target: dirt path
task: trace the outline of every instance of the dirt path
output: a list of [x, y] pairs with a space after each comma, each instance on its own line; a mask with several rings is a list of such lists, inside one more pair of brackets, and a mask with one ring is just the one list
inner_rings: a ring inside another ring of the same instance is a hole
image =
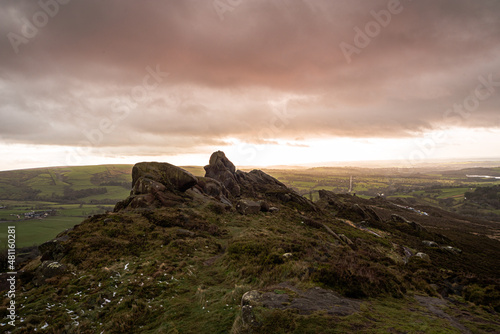
[[447, 305], [448, 302], [445, 300], [433, 297], [415, 296], [415, 298], [421, 305], [426, 307], [431, 313], [440, 318], [448, 320], [451, 324], [451, 325], [457, 329], [462, 333], [468, 333], [472, 334], [473, 333], [464, 326], [455, 318], [449, 315], [442, 310], [439, 306], [442, 305]]

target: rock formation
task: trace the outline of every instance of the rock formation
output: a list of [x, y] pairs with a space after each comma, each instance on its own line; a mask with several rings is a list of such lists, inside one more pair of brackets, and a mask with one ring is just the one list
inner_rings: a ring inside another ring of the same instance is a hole
[[[260, 211], [269, 212], [272, 203], [288, 204], [307, 211], [317, 211], [318, 209], [313, 203], [295, 192], [273, 177], [259, 170], [253, 170], [249, 173], [238, 170], [222, 151], [217, 151], [212, 154], [209, 160], [209, 165], [204, 167], [206, 172], [205, 177], [198, 178], [181, 168], [167, 163], [151, 162], [143, 162], [135, 165], [132, 172], [132, 190], [130, 196], [125, 200], [118, 203], [115, 208], [115, 212], [128, 208], [130, 209], [150, 207], [170, 207], [184, 203], [195, 198], [203, 202], [214, 201], [221, 203], [229, 208], [236, 204], [238, 212], [245, 214], [256, 213]], [[274, 213], [278, 210], [275, 206]]]

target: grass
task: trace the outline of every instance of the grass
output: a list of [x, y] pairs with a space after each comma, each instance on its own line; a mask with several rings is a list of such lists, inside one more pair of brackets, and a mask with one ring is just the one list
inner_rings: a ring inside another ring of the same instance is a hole
[[23, 221], [4, 223], [0, 223], [0, 245], [6, 245], [7, 239], [7, 226], [16, 226], [16, 247], [18, 248], [27, 247], [40, 244], [56, 237], [57, 234], [64, 230], [72, 227], [82, 221], [82, 218], [76, 217], [64, 217], [54, 216], [56, 217], [51, 217], [40, 220], [36, 219]]
[[[249, 290], [261, 290], [283, 282], [305, 289], [317, 286], [327, 287], [345, 296], [357, 296], [362, 303], [360, 312], [347, 316], [330, 316], [320, 312], [303, 316], [293, 311], [258, 309], [255, 315], [262, 324], [259, 333], [379, 333], [459, 333], [447, 321], [433, 315], [410, 297], [412, 291], [432, 291], [429, 283], [420, 277], [434, 278], [435, 271], [449, 270], [454, 263], [438, 262], [435, 268], [430, 264], [414, 262], [407, 266], [397, 263], [388, 257], [394, 250], [393, 243], [420, 245], [422, 240], [390, 227], [382, 239], [350, 226], [328, 215], [318, 215], [316, 219], [338, 233], [344, 234], [354, 242], [350, 246], [340, 241], [321, 227], [305, 224], [302, 214], [283, 204], [277, 214], [261, 213], [247, 217], [235, 212], [218, 213], [189, 203], [180, 207], [117, 213], [93, 216], [68, 233], [72, 241], [65, 244], [66, 256], [62, 261], [70, 268], [66, 274], [48, 280], [45, 285], [37, 286], [26, 280], [19, 294], [24, 306], [18, 313], [26, 321], [12, 333], [40, 332], [45, 323], [49, 332], [114, 333], [237, 333], [241, 296]], [[60, 207], [65, 214], [78, 215], [86, 209], [86, 205], [67, 204]], [[22, 231], [27, 231], [20, 223], [17, 230], [20, 240]], [[191, 230], [192, 234], [179, 234], [179, 228]], [[283, 253], [292, 253], [292, 257], [284, 258]], [[38, 233], [42, 234], [42, 226], [38, 224]], [[283, 289], [270, 288], [280, 294]], [[488, 312], [477, 310], [480, 316]]]

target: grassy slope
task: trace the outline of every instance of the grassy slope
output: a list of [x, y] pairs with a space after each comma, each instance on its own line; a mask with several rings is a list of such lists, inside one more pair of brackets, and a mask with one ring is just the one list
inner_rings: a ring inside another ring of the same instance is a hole
[[[298, 212], [283, 206], [279, 214], [263, 214], [243, 216], [235, 212], [218, 214], [207, 208], [188, 207], [96, 216], [78, 225], [69, 235], [73, 241], [69, 243], [65, 262], [70, 268], [70, 272], [39, 287], [24, 282], [24, 291], [19, 294], [24, 306], [19, 312], [24, 321], [12, 333], [30, 333], [45, 326], [48, 332], [90, 333], [239, 333], [240, 298], [247, 290], [268, 289], [279, 282], [287, 282], [304, 289], [319, 285], [331, 288], [343, 294], [364, 294], [360, 312], [347, 316], [328, 316], [323, 313], [300, 315], [291, 311], [256, 310], [255, 314], [263, 326], [257, 333], [460, 333], [447, 320], [434, 314], [414, 300], [413, 293], [437, 295], [436, 291], [422, 279], [429, 267], [426, 263], [417, 261], [405, 266], [389, 260], [386, 255], [394, 252], [391, 241], [395, 239], [378, 238], [333, 219], [322, 220], [335, 232], [343, 233], [355, 242], [353, 248], [341, 243], [323, 230], [306, 225]], [[477, 334], [494, 331], [494, 315], [463, 300], [442, 309], [459, 317], [465, 313], [469, 316], [461, 321]], [[179, 227], [187, 228], [185, 221], [192, 223], [189, 228], [195, 235], [179, 234]], [[281, 257], [287, 251], [294, 255], [288, 259]], [[450, 275], [450, 269], [446, 267], [441, 275]]]

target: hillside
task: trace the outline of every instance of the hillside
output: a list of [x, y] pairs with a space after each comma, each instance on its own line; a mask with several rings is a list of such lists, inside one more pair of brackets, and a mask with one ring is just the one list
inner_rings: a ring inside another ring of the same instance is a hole
[[[20, 289], [16, 295], [16, 328], [4, 323], [0, 325], [14, 333], [285, 333], [491, 333], [499, 330], [500, 292], [500, 242], [491, 237], [499, 230], [498, 223], [452, 213], [430, 206], [415, 206], [403, 199], [393, 200], [380, 197], [368, 199], [321, 190], [318, 201], [313, 203], [270, 175], [256, 170], [248, 172], [237, 170], [221, 151], [211, 155], [204, 177], [196, 176], [178, 167], [164, 163], [139, 163], [132, 170], [132, 187], [111, 212], [95, 215], [39, 247], [39, 254], [34, 250], [31, 259], [16, 264]], [[10, 300], [4, 293], [0, 316], [5, 317]]]
[[[18, 247], [38, 245], [53, 238], [62, 231], [73, 226], [89, 216], [111, 211], [115, 203], [129, 195], [132, 165], [103, 165], [101, 166], [89, 166], [46, 168], [0, 172], [0, 221], [7, 221], [18, 227]], [[500, 221], [500, 210], [494, 205], [488, 205], [494, 198], [483, 201], [465, 201], [466, 193], [480, 188], [500, 185], [500, 179], [475, 177], [471, 178], [466, 175], [497, 175], [499, 168], [480, 168], [445, 171], [429, 168], [405, 170], [393, 168], [324, 167], [304, 169], [263, 169], [266, 173], [276, 178], [301, 195], [315, 201], [319, 200], [319, 190], [328, 190], [338, 193], [346, 193], [349, 189], [352, 175], [352, 193], [364, 198], [370, 198], [382, 194], [389, 198], [404, 198], [413, 205], [428, 205], [437, 206], [449, 211], [492, 220]], [[197, 176], [203, 176], [205, 172], [202, 167], [194, 166], [182, 167]], [[50, 215], [40, 220], [33, 216], [26, 219], [25, 214], [50, 212]], [[5, 230], [0, 230], [0, 245], [6, 245], [7, 235]]]

